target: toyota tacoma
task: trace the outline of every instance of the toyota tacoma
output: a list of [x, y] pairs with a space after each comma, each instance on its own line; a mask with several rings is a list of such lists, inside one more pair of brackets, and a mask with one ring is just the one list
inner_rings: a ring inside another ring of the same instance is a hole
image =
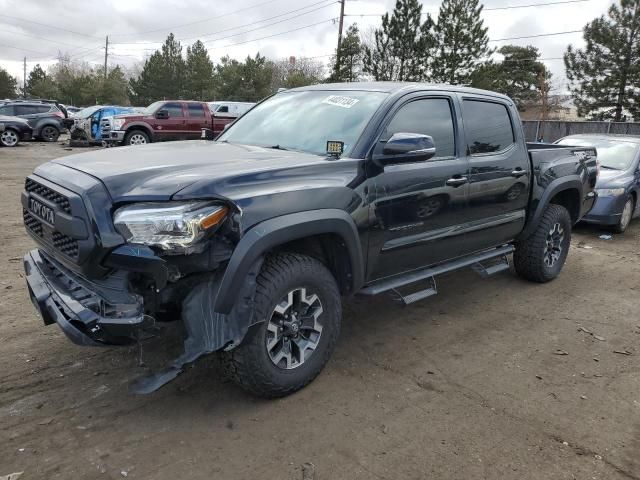
[[483, 278], [508, 268], [511, 257], [516, 274], [535, 282], [547, 282], [558, 276], [569, 251], [572, 226], [593, 206], [598, 168], [594, 147], [526, 144], [517, 110], [510, 98], [491, 92], [459, 87], [396, 83], [353, 83], [310, 86], [280, 92], [261, 102], [212, 141], [174, 142], [83, 153], [46, 162], [27, 177], [21, 199], [26, 230], [38, 246], [23, 257], [30, 299], [47, 325], [57, 323], [72, 341], [83, 346], [139, 342], [160, 320], [181, 320], [185, 326], [184, 352], [162, 370], [136, 380], [131, 387], [138, 394], [153, 391], [177, 376], [186, 364], [207, 353], [218, 352], [229, 374], [239, 385], [256, 395], [275, 397], [290, 394], [312, 381], [326, 364], [336, 344], [341, 324], [341, 297], [390, 293], [406, 305], [437, 293], [436, 276], [469, 266]]

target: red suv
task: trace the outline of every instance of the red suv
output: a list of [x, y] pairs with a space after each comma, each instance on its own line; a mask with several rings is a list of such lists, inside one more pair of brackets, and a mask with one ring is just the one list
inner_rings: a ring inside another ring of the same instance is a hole
[[[209, 129], [214, 130], [213, 118], [207, 103], [194, 101], [176, 101], [170, 100], [156, 102], [148, 106], [143, 113], [119, 115], [113, 118], [109, 141], [107, 142], [128, 145], [137, 145], [161, 141], [196, 139], [201, 138], [202, 129]], [[229, 119], [227, 123], [234, 119]]]

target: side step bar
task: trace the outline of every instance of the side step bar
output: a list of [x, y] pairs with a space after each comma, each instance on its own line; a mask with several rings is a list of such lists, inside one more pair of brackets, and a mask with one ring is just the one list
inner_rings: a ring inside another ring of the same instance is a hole
[[[514, 247], [510, 244], [501, 247], [464, 257], [432, 267], [413, 271], [404, 274], [381, 280], [363, 288], [357, 293], [367, 295], [375, 295], [392, 290], [404, 304], [409, 304], [436, 294], [437, 290], [434, 276], [470, 266], [483, 277], [491, 275], [509, 268], [508, 260], [506, 256], [514, 251]], [[423, 280], [428, 280], [429, 284], [427, 288], [408, 295], [402, 295], [397, 289]], [[482, 263], [499, 258], [500, 262], [486, 266]]]

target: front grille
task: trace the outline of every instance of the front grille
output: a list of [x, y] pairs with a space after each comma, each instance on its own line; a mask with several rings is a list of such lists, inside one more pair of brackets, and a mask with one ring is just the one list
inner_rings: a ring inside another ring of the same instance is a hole
[[78, 245], [78, 241], [69, 237], [68, 236], [56, 231], [54, 231], [52, 236], [54, 248], [60, 251], [69, 257], [74, 258], [78, 256], [79, 249]]
[[69, 200], [63, 195], [45, 186], [38, 183], [31, 179], [27, 178], [25, 182], [25, 189], [27, 192], [34, 193], [56, 204], [65, 212], [69, 214], [71, 213], [71, 206]]
[[28, 212], [28, 211], [23, 209], [23, 216], [25, 227], [39, 237], [43, 237], [43, 232], [42, 223]]

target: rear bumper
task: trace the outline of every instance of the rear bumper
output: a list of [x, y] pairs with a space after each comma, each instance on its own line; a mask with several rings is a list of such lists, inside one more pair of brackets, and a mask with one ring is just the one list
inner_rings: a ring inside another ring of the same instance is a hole
[[136, 340], [143, 329], [152, 320], [143, 313], [142, 301], [129, 292], [117, 292], [121, 299], [130, 299], [131, 303], [112, 303], [89, 287], [90, 283], [70, 271], [41, 251], [36, 249], [26, 254], [23, 260], [27, 286], [33, 304], [46, 325], [57, 323], [69, 339], [76, 344], [86, 346], [108, 345], [129, 343]]

